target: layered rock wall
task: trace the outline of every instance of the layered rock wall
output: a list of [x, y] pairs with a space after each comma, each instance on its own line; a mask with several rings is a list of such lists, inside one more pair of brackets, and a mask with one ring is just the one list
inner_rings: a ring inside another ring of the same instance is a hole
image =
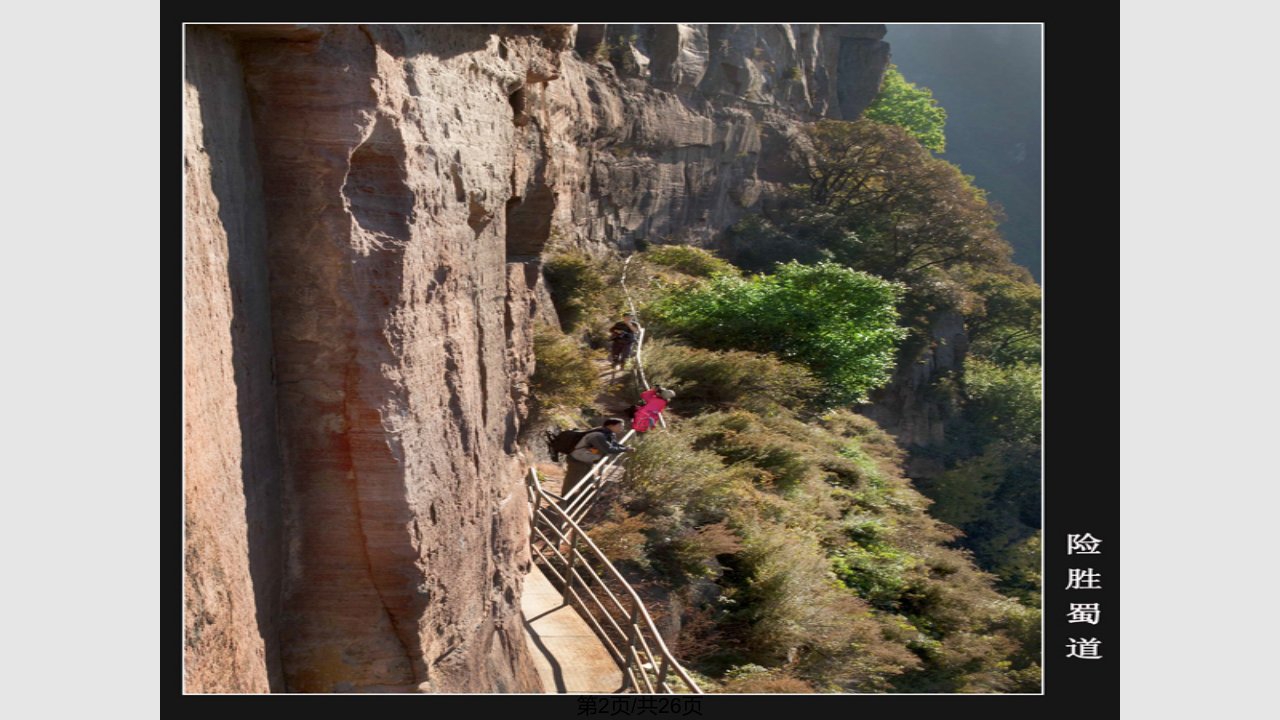
[[804, 159], [796, 140], [802, 122], [826, 117], [853, 119], [874, 99], [889, 56], [882, 25], [611, 25], [578, 26], [574, 53], [564, 55], [559, 79], [530, 89], [530, 103], [550, 137], [552, 188], [557, 197], [554, 227], [569, 241], [585, 247], [633, 249], [638, 241], [707, 244], [719, 232], [756, 208], [769, 190], [802, 177]]

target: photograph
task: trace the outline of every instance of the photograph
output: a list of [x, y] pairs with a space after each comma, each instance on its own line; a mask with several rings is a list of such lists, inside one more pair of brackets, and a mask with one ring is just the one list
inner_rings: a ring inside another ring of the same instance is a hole
[[[1045, 89], [1045, 22], [761, 23], [352, 23], [182, 22], [165, 31], [181, 49], [181, 80], [163, 82], [181, 109], [181, 251], [181, 483], [166, 513], [164, 572], [174, 578], [172, 662], [183, 695], [387, 694], [572, 696], [580, 714], [709, 714], [718, 696], [1038, 696], [1117, 682], [1118, 532], [1088, 511], [1087, 483], [1112, 487], [1099, 473], [1058, 473], [1046, 494], [1044, 374], [1045, 348], [1046, 264], [1044, 171]], [[1082, 407], [1089, 399], [1073, 387], [1052, 396], [1060, 408]], [[1083, 293], [1094, 279], [1065, 271], [1053, 277]], [[1070, 439], [1054, 444], [1060, 464], [1076, 460]], [[1083, 241], [1059, 232], [1056, 248]]]

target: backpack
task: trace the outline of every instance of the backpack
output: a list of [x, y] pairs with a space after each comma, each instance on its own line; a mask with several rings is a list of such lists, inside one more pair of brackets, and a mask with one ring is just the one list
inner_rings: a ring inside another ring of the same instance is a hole
[[570, 429], [554, 433], [549, 430], [546, 434], [548, 446], [553, 462], [558, 462], [561, 454], [568, 455], [576, 448], [581, 439], [591, 432], [600, 431], [602, 428], [593, 428], [589, 430], [580, 430]]

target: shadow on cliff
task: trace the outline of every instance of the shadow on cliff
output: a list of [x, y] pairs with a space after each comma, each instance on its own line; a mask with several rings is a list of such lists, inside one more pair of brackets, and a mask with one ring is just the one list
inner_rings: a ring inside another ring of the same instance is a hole
[[[280, 450], [276, 430], [276, 410], [266, 253], [266, 229], [260, 175], [250, 119], [238, 64], [230, 74], [225, 64], [208, 59], [211, 54], [187, 52], [186, 78], [198, 91], [205, 151], [210, 159], [211, 186], [219, 205], [219, 218], [227, 236], [227, 269], [232, 315], [230, 330], [237, 411], [241, 440], [241, 477], [245, 506], [249, 570], [255, 601], [257, 626], [264, 643], [267, 678], [271, 692], [285, 692], [279, 637], [283, 559]], [[199, 34], [217, 31], [191, 28], [188, 42], [199, 41]]]

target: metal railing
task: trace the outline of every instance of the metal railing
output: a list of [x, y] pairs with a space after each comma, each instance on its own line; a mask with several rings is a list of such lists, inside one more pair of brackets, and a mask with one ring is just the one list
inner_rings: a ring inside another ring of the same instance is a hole
[[531, 517], [531, 546], [534, 562], [538, 562], [559, 587], [566, 604], [575, 605], [623, 671], [624, 691], [643, 693], [704, 693], [669, 650], [637, 592], [561, 505], [567, 500], [543, 489], [535, 469], [531, 468], [527, 482]]
[[[633, 367], [637, 374], [639, 386], [644, 390], [649, 390], [651, 387], [644, 373], [642, 356], [644, 339], [646, 335], [646, 329], [641, 325], [638, 335], [634, 357]], [[626, 277], [630, 262], [634, 256], [628, 256], [623, 264], [623, 270], [620, 277], [620, 283], [627, 301], [628, 307], [638, 325], [639, 317], [629, 290], [626, 285]], [[667, 425], [664, 416], [659, 412], [658, 420], [661, 427], [665, 429]]]
[[[613, 480], [616, 474], [621, 472], [621, 465], [626, 453], [618, 453], [607, 457], [593, 465], [590, 471], [575, 483], [572, 487], [562, 488], [565, 513], [575, 522], [581, 522], [589, 511], [593, 502], [597, 499], [604, 484]], [[634, 430], [630, 430], [618, 441], [623, 444], [637, 435]]]

